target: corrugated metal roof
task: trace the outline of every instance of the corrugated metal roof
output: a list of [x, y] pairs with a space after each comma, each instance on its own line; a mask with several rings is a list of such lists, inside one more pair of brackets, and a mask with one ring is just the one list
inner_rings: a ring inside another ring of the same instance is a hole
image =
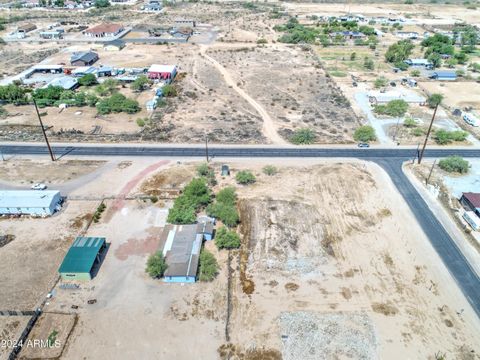
[[105, 243], [105, 237], [77, 237], [67, 253], [59, 269], [59, 273], [89, 273], [93, 266], [97, 255], [102, 247]]
[[94, 60], [98, 59], [98, 54], [94, 52], [88, 51], [90, 52], [84, 52], [76, 53], [72, 54], [70, 61], [71, 62], [79, 61], [80, 60], [86, 62], [90, 62]]
[[74, 78], [65, 76], [62, 76], [54, 79], [45, 86], [45, 88], [49, 86], [58, 86], [63, 88], [64, 89], [69, 90], [73, 88], [77, 85], [78, 81]]
[[59, 193], [59, 191], [53, 190], [35, 191], [37, 190], [5, 190], [0, 192], [0, 207], [13, 208], [48, 208], [51, 206], [54, 199]]

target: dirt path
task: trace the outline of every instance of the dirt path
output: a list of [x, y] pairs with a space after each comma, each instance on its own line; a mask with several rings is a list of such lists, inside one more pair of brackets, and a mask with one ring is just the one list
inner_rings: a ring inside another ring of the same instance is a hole
[[277, 129], [275, 123], [265, 109], [248, 94], [244, 90], [237, 86], [235, 82], [231, 77], [227, 70], [218, 62], [210, 56], [206, 54], [207, 47], [201, 45], [201, 55], [206, 59], [212, 63], [217, 70], [221, 73], [224, 78], [226, 83], [230, 86], [256, 110], [263, 120], [263, 126], [262, 131], [266, 138], [270, 140], [273, 144], [284, 144], [287, 142], [277, 133]]

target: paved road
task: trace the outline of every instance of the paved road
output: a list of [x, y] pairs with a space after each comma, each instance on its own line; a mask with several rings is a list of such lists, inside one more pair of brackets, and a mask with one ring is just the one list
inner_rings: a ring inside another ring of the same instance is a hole
[[[209, 147], [209, 155], [216, 157], [279, 157], [339, 157], [360, 158], [373, 160], [376, 158], [380, 159], [390, 158], [411, 159], [416, 156], [416, 149], [408, 148], [371, 148], [367, 149], [331, 147], [327, 148], [291, 147], [253, 147], [249, 146], [227, 147]], [[76, 146], [53, 146], [56, 156], [68, 155], [83, 156], [146, 156], [169, 157], [198, 157], [205, 156], [205, 148], [201, 146], [188, 146], [183, 147], [161, 146], [152, 147], [111, 145], [93, 146]], [[45, 145], [16, 145], [2, 144], [0, 149], [5, 154], [33, 155], [48, 154]], [[475, 157], [480, 158], [480, 149], [427, 149], [424, 156], [437, 158], [452, 155], [459, 155], [465, 157]]]
[[[449, 235], [402, 171], [402, 163], [406, 160], [414, 158], [417, 149], [394, 148], [390, 149], [371, 148], [367, 149], [349, 148], [308, 148], [294, 147], [290, 148], [254, 147], [220, 147], [209, 148], [209, 156], [234, 158], [257, 157], [271, 158], [316, 157], [359, 158], [377, 162], [387, 172], [416, 217], [420, 225], [447, 268], [457, 282], [459, 286], [476, 313], [480, 318], [480, 279]], [[117, 146], [113, 145], [95, 146], [76, 146], [54, 146], [54, 151], [57, 156], [73, 155], [104, 156], [147, 156], [170, 157], [205, 157], [205, 150], [202, 146], [176, 147], [167, 147]], [[480, 149], [429, 149], [424, 156], [437, 158], [452, 155], [458, 155], [469, 158], [480, 158]], [[46, 146], [32, 145], [1, 145], [4, 154], [12, 154], [30, 155], [47, 154]]]

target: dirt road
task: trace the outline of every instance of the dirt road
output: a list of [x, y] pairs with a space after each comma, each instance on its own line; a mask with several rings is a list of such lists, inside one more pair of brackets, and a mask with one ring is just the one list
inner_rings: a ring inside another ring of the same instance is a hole
[[217, 61], [206, 53], [207, 47], [205, 46], [201, 46], [201, 50], [200, 52], [203, 57], [213, 64], [216, 69], [221, 73], [224, 78], [226, 83], [231, 87], [254, 108], [263, 119], [263, 126], [262, 131], [266, 138], [270, 140], [273, 144], [285, 144], [286, 142], [278, 133], [274, 122], [270, 116], [263, 107], [248, 94], [244, 90], [237, 86], [235, 82], [231, 77], [227, 70]]

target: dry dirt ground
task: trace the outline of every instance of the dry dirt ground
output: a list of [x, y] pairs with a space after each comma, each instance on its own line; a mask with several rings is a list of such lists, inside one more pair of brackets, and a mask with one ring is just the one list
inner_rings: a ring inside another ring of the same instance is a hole
[[0, 348], [0, 359], [7, 359], [8, 356], [11, 350], [11, 343], [17, 341], [20, 335], [27, 324], [30, 318], [29, 316], [0, 316], [0, 342], [2, 345]]
[[[447, 353], [447, 358], [473, 359], [471, 351], [478, 353], [478, 320], [384, 172], [371, 163], [325, 161], [321, 163], [305, 160], [301, 163], [289, 161], [282, 166], [278, 163], [279, 173], [269, 177], [260, 170], [267, 163], [246, 161], [230, 164], [233, 176], [219, 179], [216, 190], [234, 183], [233, 178], [237, 170], [249, 168], [257, 175], [257, 184], [238, 188], [243, 244], [240, 251], [232, 253], [232, 312], [228, 329], [230, 342], [225, 341], [225, 325], [227, 314], [227, 252], [217, 251], [212, 241], [205, 246], [215, 254], [221, 266], [220, 275], [212, 282], [186, 286], [165, 284], [148, 278], [144, 272], [147, 255], [156, 250], [171, 200], [166, 198], [153, 204], [150, 200], [109, 200], [102, 220], [88, 229], [87, 235], [108, 237], [109, 249], [96, 277], [73, 291], [56, 287], [45, 311], [78, 314], [78, 321], [62, 351], [62, 359], [97, 358], [114, 359], [127, 357], [187, 359], [195, 354], [198, 358], [265, 359], [310, 359], [353, 358], [357, 359], [394, 358], [432, 358], [436, 352]], [[175, 164], [151, 159], [133, 161], [127, 166], [118, 166], [102, 175], [111, 183], [94, 182], [79, 189], [73, 194], [87, 196], [110, 189], [110, 193], [137, 195], [156, 189], [178, 189], [194, 175], [195, 164]], [[42, 275], [54, 274], [57, 265]], [[93, 306], [86, 303], [91, 299], [98, 300]], [[213, 164], [217, 174], [221, 163]], [[16, 222], [13, 228], [18, 229], [24, 225]], [[46, 293], [44, 288], [33, 299]], [[90, 209], [97, 205], [89, 202]], [[188, 339], [190, 347], [183, 345]]]
[[36, 182], [40, 182], [48, 184], [61, 184], [78, 177], [85, 175], [94, 171], [104, 164], [104, 161], [90, 160], [68, 160], [53, 162], [48, 160], [15, 159], [11, 161], [4, 161], [0, 170], [0, 181], [9, 185], [24, 186]]

